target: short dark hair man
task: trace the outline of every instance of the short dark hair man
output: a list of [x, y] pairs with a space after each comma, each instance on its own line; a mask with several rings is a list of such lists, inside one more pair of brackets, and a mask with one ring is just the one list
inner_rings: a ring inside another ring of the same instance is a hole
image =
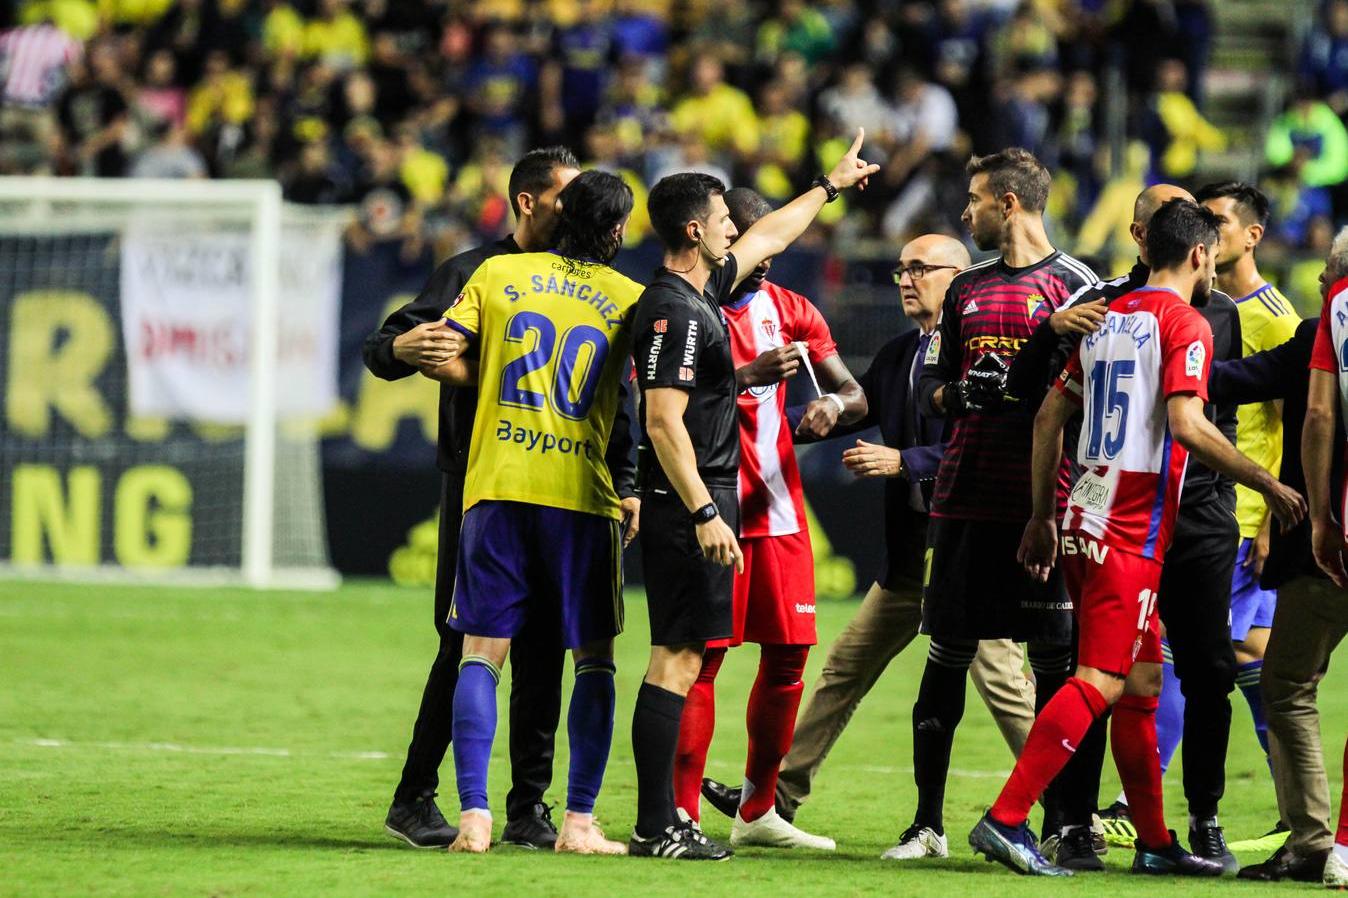
[[[442, 385], [440, 392], [437, 464], [443, 474], [434, 616], [440, 646], [429, 673], [402, 775], [385, 823], [387, 832], [417, 847], [448, 846], [458, 833], [447, 824], [434, 801], [439, 768], [452, 738], [452, 697], [458, 677], [463, 637], [449, 626], [466, 470], [477, 397], [477, 389]], [[576, 157], [564, 147], [545, 147], [526, 153], [512, 169], [508, 188], [517, 226], [512, 235], [453, 257], [439, 265], [418, 297], [394, 312], [366, 341], [362, 351], [367, 369], [384, 380], [397, 380], [448, 360], [456, 337], [442, 317], [474, 272], [485, 260], [499, 255], [548, 249], [557, 219], [557, 195], [580, 173]], [[550, 848], [556, 834], [542, 800], [552, 778], [553, 741], [560, 714], [560, 680], [565, 653], [555, 632], [526, 633], [517, 641], [522, 647], [513, 657], [511, 695], [511, 765], [515, 783], [507, 799], [507, 822], [501, 841]], [[635, 504], [631, 472], [614, 471], [625, 509]], [[615, 427], [610, 460], [624, 459], [630, 443], [617, 445], [627, 429], [625, 420]]]
[[[1300, 320], [1293, 306], [1281, 292], [1261, 275], [1255, 256], [1268, 223], [1269, 201], [1259, 189], [1242, 181], [1206, 185], [1197, 192], [1197, 200], [1219, 217], [1222, 244], [1216, 259], [1217, 287], [1233, 298], [1239, 312], [1242, 357], [1282, 345], [1293, 337]], [[1268, 740], [1260, 678], [1278, 597], [1277, 590], [1263, 589], [1258, 582], [1271, 544], [1272, 520], [1262, 496], [1239, 485], [1236, 489], [1236, 518], [1240, 531], [1240, 542], [1230, 590], [1230, 628], [1237, 666], [1236, 683], [1250, 707], [1257, 738], [1267, 754]], [[1282, 461], [1282, 410], [1280, 402], [1268, 401], [1241, 406], [1238, 412], [1236, 447], [1276, 476]], [[1171, 696], [1169, 684], [1161, 704], [1182, 703], [1182, 696]], [[1180, 733], [1162, 734], [1163, 762], [1167, 734], [1171, 745], [1178, 743]], [[1168, 715], [1176, 723], [1182, 715]]]
[[943, 835], [943, 804], [954, 734], [963, 714], [968, 671], [981, 640], [1007, 638], [1028, 643], [1027, 653], [1036, 677], [1036, 703], [1041, 708], [1070, 673], [1072, 616], [1056, 578], [1042, 584], [1026, 579], [1014, 556], [1030, 507], [1028, 472], [1034, 410], [1001, 399], [999, 379], [1035, 329], [1077, 290], [1098, 281], [1084, 264], [1052, 247], [1042, 222], [1050, 174], [1030, 152], [1015, 147], [969, 161], [968, 201], [962, 219], [980, 250], [1000, 250], [1000, 257], [972, 265], [957, 275], [946, 292], [934, 351], [929, 352], [917, 388], [923, 412], [954, 418], [953, 430], [937, 476], [928, 530], [922, 630], [933, 638], [913, 712], [913, 756], [918, 796], [913, 821], [900, 840], [936, 844]]
[[739, 440], [735, 397], [739, 388], [721, 305], [762, 260], [780, 253], [803, 232], [828, 200], [879, 170], [857, 158], [864, 135], [860, 131], [849, 151], [828, 176], [821, 176], [810, 190], [739, 235], [723, 198], [725, 187], [717, 178], [695, 173], [671, 175], [654, 185], [648, 201], [652, 225], [665, 247], [664, 261], [638, 303], [633, 359], [641, 392], [643, 522], [641, 539], [653, 646], [650, 665], [638, 695], [633, 720], [633, 748], [638, 778], [638, 819], [629, 847], [632, 854], [693, 860], [725, 858], [730, 853], [677, 816], [671, 793], [674, 757], [685, 696], [699, 673], [706, 641], [732, 636], [731, 566], [742, 569], [743, 559], [736, 537]]
[[[764, 259], [720, 308], [727, 321], [733, 362], [750, 388], [739, 393], [736, 406], [741, 456], [738, 483], [740, 519], [737, 535], [744, 558], [744, 572], [734, 577], [732, 638], [707, 643], [698, 679], [686, 697], [675, 767], [675, 801], [693, 820], [700, 820], [700, 801], [707, 756], [715, 727], [715, 679], [728, 649], [749, 642], [760, 645], [759, 669], [749, 696], [746, 720], [749, 737], [743, 788], [732, 810], [731, 845], [834, 850], [835, 840], [805, 832], [776, 812], [774, 799], [779, 767], [790, 746], [795, 717], [804, 688], [802, 678], [810, 647], [817, 642], [814, 561], [791, 425], [787, 416], [785, 379], [801, 366], [809, 366], [821, 394], [811, 400], [797, 430], [817, 438], [866, 414], [866, 396], [843, 362], [827, 323], [809, 299], [767, 279], [773, 260]], [[772, 210], [766, 200], [750, 188], [734, 188], [724, 195], [735, 228], [743, 234]]]
[[970, 834], [971, 847], [1021, 873], [1056, 876], [1073, 874], [1043, 859], [1025, 821], [1032, 806], [1073, 755], [1093, 723], [1113, 706], [1113, 751], [1138, 831], [1133, 872], [1197, 876], [1221, 876], [1222, 864], [1187, 853], [1165, 826], [1154, 717], [1161, 684], [1161, 654], [1156, 604], [1164, 556], [1173, 534], [1188, 454], [1264, 494], [1278, 519], [1290, 526], [1305, 515], [1305, 500], [1235, 449], [1204, 413], [1213, 342], [1211, 328], [1190, 304], [1210, 292], [1219, 237], [1215, 215], [1188, 199], [1175, 199], [1162, 206], [1149, 225], [1145, 249], [1152, 269], [1146, 286], [1114, 301], [1101, 328], [1084, 338], [1035, 418], [1032, 469], [1033, 511], [1017, 553], [1028, 574], [1045, 582], [1058, 554], [1057, 488], [1065, 423], [1080, 410], [1085, 420], [1075, 456], [1085, 472], [1073, 488], [1062, 523], [1062, 566], [1079, 622], [1077, 672], [1040, 712], [1013, 773], [995, 803]]

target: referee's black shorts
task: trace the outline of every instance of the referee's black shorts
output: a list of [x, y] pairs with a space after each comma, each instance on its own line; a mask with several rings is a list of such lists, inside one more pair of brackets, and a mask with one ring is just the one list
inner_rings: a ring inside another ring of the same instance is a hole
[[[652, 644], [658, 646], [684, 645], [731, 637], [733, 633], [733, 566], [723, 566], [703, 557], [689, 512], [675, 491], [667, 485], [649, 487], [642, 498], [640, 538]], [[739, 515], [737, 491], [733, 488], [709, 487], [711, 497], [726, 524], [738, 535]]]
[[932, 516], [928, 531], [926, 569], [922, 613], [922, 632], [936, 638], [968, 640], [1001, 639], [1057, 645], [1071, 645], [1073, 637], [1072, 604], [1063, 587], [1059, 569], [1056, 565], [1045, 584], [1031, 578], [1016, 559], [1025, 524]]

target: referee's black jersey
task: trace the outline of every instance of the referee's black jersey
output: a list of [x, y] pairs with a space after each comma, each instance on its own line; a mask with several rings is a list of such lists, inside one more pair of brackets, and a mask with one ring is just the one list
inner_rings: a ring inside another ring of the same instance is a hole
[[737, 486], [740, 452], [736, 397], [736, 383], [727, 322], [719, 306], [730, 298], [737, 271], [737, 260], [729, 254], [723, 265], [711, 275], [702, 294], [695, 290], [686, 280], [664, 268], [659, 268], [639, 299], [634, 326], [633, 360], [636, 380], [643, 393], [640, 414], [639, 479], [643, 487], [649, 483], [666, 486], [669, 482], [652, 447], [646, 424], [645, 389], [667, 387], [687, 390], [690, 398], [683, 419], [695, 451], [698, 471], [705, 485], [732, 489]]
[[[1057, 335], [1048, 320], [1044, 320], [1013, 361], [1007, 383], [1008, 392], [1037, 406], [1076, 348], [1081, 338], [1076, 334]], [[1191, 523], [1210, 523], [1216, 528], [1224, 528], [1235, 509], [1234, 483], [1190, 457], [1186, 471], [1179, 514]], [[1213, 360], [1231, 361], [1241, 358], [1242, 342], [1238, 309], [1229, 296], [1214, 289], [1205, 304], [1196, 307], [1213, 330]], [[1146, 285], [1151, 270], [1139, 260], [1127, 274], [1100, 284], [1083, 288], [1071, 297], [1065, 307], [1102, 299], [1109, 305], [1116, 299]], [[1235, 404], [1205, 405], [1205, 414], [1234, 445], [1237, 417]], [[1065, 450], [1076, 459], [1070, 431], [1065, 442]]]

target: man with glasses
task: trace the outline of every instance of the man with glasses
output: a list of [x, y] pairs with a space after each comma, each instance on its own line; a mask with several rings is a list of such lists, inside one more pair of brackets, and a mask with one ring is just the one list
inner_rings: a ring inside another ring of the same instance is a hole
[[[917, 326], [883, 346], [860, 381], [868, 402], [868, 415], [856, 423], [836, 426], [830, 437], [851, 434], [879, 426], [883, 445], [859, 440], [842, 454], [844, 465], [858, 477], [884, 479], [886, 565], [867, 593], [858, 612], [832, 646], [810, 699], [798, 718], [791, 748], [782, 763], [776, 790], [777, 812], [790, 821], [811, 792], [812, 780], [858, 706], [892, 660], [916, 637], [921, 620], [922, 571], [931, 491], [945, 446], [947, 420], [922, 413], [914, 387], [925, 360], [939, 352], [937, 327], [946, 290], [956, 274], [971, 264], [968, 252], [958, 240], [940, 235], [925, 235], [905, 245], [893, 274], [904, 314]], [[971, 669], [975, 686], [987, 704], [1013, 754], [1018, 754], [1033, 720], [1034, 690], [1024, 675], [1022, 648], [1008, 640], [982, 641]], [[942, 852], [915, 839], [885, 852], [886, 859], [903, 860]], [[704, 795], [729, 809], [739, 802], [738, 791], [710, 781]]]

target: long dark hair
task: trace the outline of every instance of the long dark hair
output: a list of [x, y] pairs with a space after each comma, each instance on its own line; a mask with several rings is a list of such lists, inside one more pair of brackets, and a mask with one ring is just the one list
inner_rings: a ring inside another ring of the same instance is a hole
[[615, 257], [622, 243], [618, 228], [631, 212], [634, 200], [632, 190], [619, 176], [605, 171], [593, 170], [583, 172], [568, 184], [559, 195], [560, 211], [553, 238], [554, 249], [566, 258], [609, 263]]

